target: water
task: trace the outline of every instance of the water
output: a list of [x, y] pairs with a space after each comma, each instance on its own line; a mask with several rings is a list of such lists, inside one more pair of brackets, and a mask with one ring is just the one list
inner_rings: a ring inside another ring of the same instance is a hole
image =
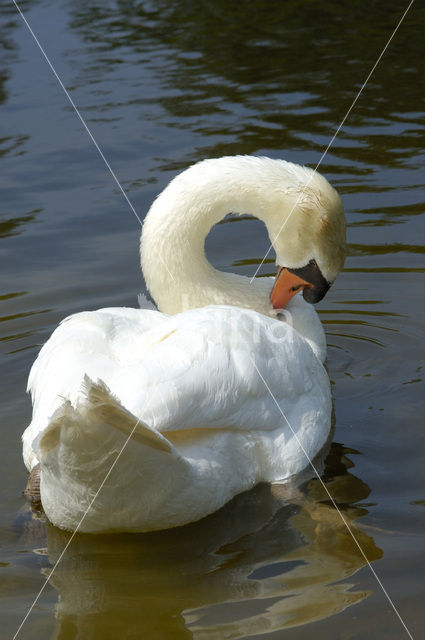
[[[249, 3], [207, 2], [47, 2], [26, 0], [22, 8], [140, 216], [176, 172], [203, 157], [242, 153], [265, 154], [315, 166], [408, 3], [255, 1]], [[329, 342], [328, 368], [333, 387], [335, 418], [332, 447], [322, 471], [325, 482], [415, 639], [423, 636], [424, 522], [425, 493], [423, 410], [424, 382], [424, 197], [423, 192], [425, 107], [423, 88], [425, 11], [416, 2], [320, 168], [342, 194], [348, 223], [349, 254], [344, 271], [318, 308]], [[408, 636], [317, 480], [307, 474], [300, 491], [287, 496], [263, 486], [238, 498], [210, 518], [178, 530], [145, 535], [92, 537], [77, 534], [20, 634], [19, 638], [89, 638], [210, 639], [255, 637], [303, 639], [315, 636], [342, 638], [400, 638]], [[27, 476], [21, 461], [20, 435], [30, 418], [30, 403], [24, 392], [29, 368], [39, 349], [59, 321], [69, 313], [106, 306], [136, 305], [136, 295], [145, 288], [138, 267], [139, 225], [10, 1], [1, 1], [2, 40], [0, 169], [2, 174], [0, 336], [2, 350], [1, 447], [0, 604], [4, 637], [12, 637], [69, 536], [38, 520], [31, 520], [21, 494]], [[217, 227], [207, 241], [208, 256], [217, 267], [252, 276], [267, 247], [267, 238], [258, 222], [246, 217]], [[272, 273], [267, 261], [259, 273]]]

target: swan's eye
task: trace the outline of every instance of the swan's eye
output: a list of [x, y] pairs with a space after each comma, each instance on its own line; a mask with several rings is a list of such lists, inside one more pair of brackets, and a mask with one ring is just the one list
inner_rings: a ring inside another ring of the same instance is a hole
[[301, 284], [291, 287], [291, 291], [295, 292], [302, 288], [303, 286], [304, 285]]

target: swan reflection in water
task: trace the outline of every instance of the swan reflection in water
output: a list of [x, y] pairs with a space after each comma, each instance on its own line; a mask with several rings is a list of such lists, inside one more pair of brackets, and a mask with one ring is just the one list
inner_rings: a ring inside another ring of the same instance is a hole
[[[281, 630], [326, 618], [364, 599], [371, 592], [355, 589], [355, 580], [346, 580], [366, 564], [353, 539], [316, 477], [309, 473], [291, 485], [263, 485], [238, 496], [219, 511], [197, 523], [166, 531], [143, 534], [100, 535], [76, 534], [49, 582], [59, 592], [54, 640], [122, 638], [186, 638], [237, 638]], [[370, 536], [356, 526], [355, 521], [368, 511], [352, 504], [366, 498], [370, 491], [368, 486], [347, 470], [354, 464], [345, 455], [354, 452], [334, 442], [324, 464], [316, 463], [323, 470], [322, 477], [370, 562], [383, 555]], [[47, 523], [47, 553], [53, 566], [71, 535]], [[51, 569], [43, 569], [47, 576]]]

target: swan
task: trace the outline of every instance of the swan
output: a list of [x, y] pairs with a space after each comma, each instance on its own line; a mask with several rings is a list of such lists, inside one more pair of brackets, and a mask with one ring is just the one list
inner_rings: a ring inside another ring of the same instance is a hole
[[[171, 181], [153, 203], [145, 219], [141, 236], [141, 265], [148, 290], [157, 305], [157, 309], [109, 308], [78, 313], [63, 320], [42, 348], [31, 369], [27, 386], [33, 401], [33, 418], [23, 435], [23, 459], [30, 473], [39, 474], [41, 503], [50, 522], [63, 529], [88, 532], [147, 531], [169, 528], [195, 521], [217, 510], [234, 496], [261, 482], [277, 482], [301, 471], [323, 446], [330, 432], [331, 397], [329, 380], [325, 370], [326, 344], [323, 328], [311, 303], [321, 300], [343, 266], [345, 255], [345, 220], [340, 196], [321, 174], [283, 160], [261, 157], [235, 156], [204, 160], [186, 169]], [[248, 278], [214, 269], [205, 256], [204, 241], [211, 228], [229, 213], [250, 213], [264, 222], [276, 254], [277, 278]]]

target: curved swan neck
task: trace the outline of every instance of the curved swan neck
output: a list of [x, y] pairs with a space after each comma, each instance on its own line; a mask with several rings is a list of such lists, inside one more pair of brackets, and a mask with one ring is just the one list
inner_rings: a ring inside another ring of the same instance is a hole
[[284, 161], [246, 156], [237, 156], [203, 161], [191, 167], [173, 179], [152, 205], [144, 222], [141, 240], [141, 263], [147, 286], [159, 309], [167, 314], [174, 314], [187, 309], [214, 304], [227, 304], [254, 309], [268, 315], [273, 313], [269, 298], [270, 284], [263, 279], [254, 280], [251, 285], [249, 278], [235, 274], [219, 272], [206, 260], [204, 247], [205, 239], [212, 227], [229, 213], [250, 213], [265, 223], [271, 240], [278, 235], [285, 215], [296, 205], [291, 216], [291, 223], [280, 236], [285, 236], [285, 241], [280, 243], [279, 254], [286, 260], [285, 251], [287, 246], [296, 250], [298, 259], [308, 261], [313, 255], [300, 255], [297, 238], [300, 234], [297, 226], [296, 233], [291, 233], [291, 243], [286, 241], [293, 220], [306, 202], [297, 202], [298, 195], [311, 176], [312, 170]]
[[249, 171], [241, 172], [240, 163], [232, 168], [232, 162], [219, 162], [236, 158], [223, 159], [198, 163], [175, 178], [154, 202], [144, 222], [141, 241], [141, 252], [142, 268], [148, 289], [161, 311], [172, 314], [191, 308], [215, 304], [227, 304], [258, 309], [265, 313], [272, 313], [272, 308], [268, 298], [268, 286], [263, 282], [250, 282], [247, 277], [217, 271], [207, 260], [204, 249], [205, 239], [212, 227], [231, 212], [250, 213], [265, 221], [264, 214], [267, 207], [263, 190], [258, 187], [258, 174], [248, 162]]

